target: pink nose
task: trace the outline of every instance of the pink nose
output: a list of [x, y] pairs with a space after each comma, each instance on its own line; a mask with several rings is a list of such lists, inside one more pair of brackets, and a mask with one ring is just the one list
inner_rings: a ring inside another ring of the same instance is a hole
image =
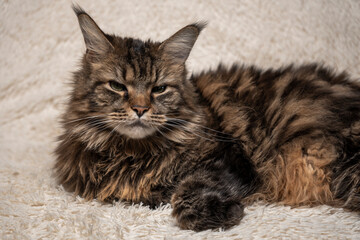
[[149, 107], [145, 106], [141, 106], [135, 105], [131, 107], [133, 111], [135, 111], [139, 118], [147, 111], [149, 110]]

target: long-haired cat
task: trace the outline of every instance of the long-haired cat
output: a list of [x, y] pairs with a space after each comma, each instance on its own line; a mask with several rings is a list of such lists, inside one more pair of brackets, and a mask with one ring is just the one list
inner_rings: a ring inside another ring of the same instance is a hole
[[209, 71], [187, 78], [185, 63], [196, 40], [204, 25], [200, 23], [188, 25], [163, 42], [154, 42], [105, 34], [85, 11], [76, 6], [74, 10], [77, 15], [87, 50], [83, 57], [81, 69], [74, 74], [73, 89], [63, 121], [64, 132], [59, 138], [59, 145], [56, 150], [57, 159], [55, 169], [58, 180], [66, 189], [87, 199], [97, 199], [101, 201], [123, 200], [137, 203], [142, 202], [153, 207], [162, 203], [171, 203], [174, 216], [181, 228], [199, 231], [206, 229], [227, 228], [239, 223], [243, 215], [244, 204], [248, 204], [258, 199], [272, 203], [276, 202], [293, 206], [326, 204], [360, 212], [360, 84], [350, 80], [346, 73], [336, 74], [330, 70], [316, 64], [297, 67], [291, 66], [276, 70], [262, 70], [257, 68], [235, 65], [229, 69], [219, 65], [217, 70]]

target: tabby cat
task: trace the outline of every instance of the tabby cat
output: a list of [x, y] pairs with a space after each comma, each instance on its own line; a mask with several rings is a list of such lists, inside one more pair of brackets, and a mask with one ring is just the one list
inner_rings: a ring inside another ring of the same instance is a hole
[[257, 200], [294, 206], [325, 204], [360, 212], [360, 84], [349, 79], [346, 73], [337, 74], [319, 65], [290, 66], [277, 70], [235, 65], [230, 68], [219, 66], [216, 70], [204, 72], [187, 78], [185, 63], [198, 36], [205, 24], [199, 23], [188, 25], [163, 42], [144, 41], [105, 34], [88, 14], [78, 6], [74, 6], [86, 46], [81, 69], [74, 74], [72, 94], [62, 121], [64, 132], [59, 138], [55, 170], [58, 181], [66, 190], [74, 192], [89, 200], [111, 201], [119, 200], [145, 204], [154, 207], [162, 203], [171, 203], [173, 210], [172, 214], [181, 228], [199, 231], [207, 229], [228, 228], [239, 223], [243, 215], [244, 206]]

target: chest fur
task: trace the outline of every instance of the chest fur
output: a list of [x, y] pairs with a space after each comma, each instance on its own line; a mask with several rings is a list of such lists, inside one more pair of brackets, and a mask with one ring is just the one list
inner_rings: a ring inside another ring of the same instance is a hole
[[175, 168], [171, 167], [174, 156], [166, 154], [162, 156], [159, 155], [153, 156], [134, 157], [130, 156], [119, 156], [112, 160], [105, 163], [100, 163], [96, 165], [99, 181], [97, 194], [97, 198], [101, 200], [117, 199], [127, 201], [136, 202], [145, 201], [152, 197], [152, 189], [164, 185], [172, 185], [172, 176], [175, 174], [169, 172]]

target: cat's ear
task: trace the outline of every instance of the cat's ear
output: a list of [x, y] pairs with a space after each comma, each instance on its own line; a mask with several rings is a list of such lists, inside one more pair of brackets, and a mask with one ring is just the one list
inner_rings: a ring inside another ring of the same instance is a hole
[[110, 50], [114, 48], [107, 38], [104, 33], [98, 26], [95, 22], [81, 7], [77, 5], [73, 5], [72, 7], [78, 18], [79, 23], [84, 39], [87, 50], [87, 52], [91, 54], [102, 55], [106, 54]]
[[206, 23], [202, 22], [201, 23], [197, 23], [189, 25], [181, 29], [169, 38], [162, 43], [159, 48], [162, 54], [162, 58], [167, 61], [171, 61], [171, 63], [178, 64], [184, 64], [188, 57], [195, 42], [201, 31], [206, 25]]

